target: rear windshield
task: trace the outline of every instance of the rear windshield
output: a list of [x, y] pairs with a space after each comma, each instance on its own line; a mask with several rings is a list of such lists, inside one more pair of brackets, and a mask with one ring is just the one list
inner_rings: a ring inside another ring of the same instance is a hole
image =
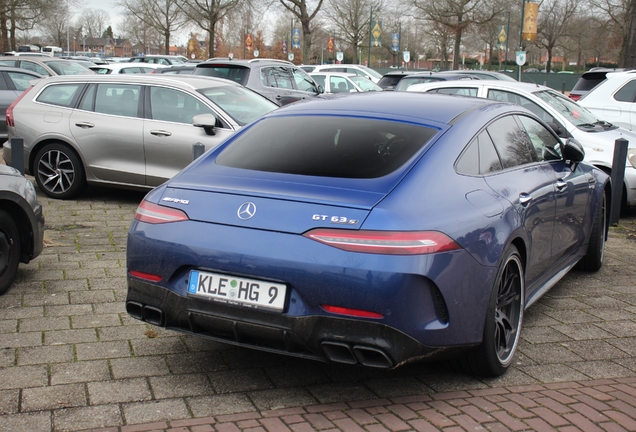
[[607, 72], [596, 72], [590, 73], [589, 72], [581, 76], [574, 86], [572, 90], [579, 91], [589, 91], [597, 85], [606, 79]]
[[437, 133], [434, 128], [383, 120], [328, 116], [271, 117], [257, 123], [231, 143], [217, 158], [216, 163], [223, 166], [252, 170], [325, 177], [358, 178], [376, 178], [389, 174], [399, 168], [424, 146]]
[[238, 83], [244, 86], [246, 85], [248, 80], [250, 69], [243, 67], [238, 67], [231, 65], [198, 65], [193, 72], [194, 75], [200, 75], [209, 76], [228, 79]]

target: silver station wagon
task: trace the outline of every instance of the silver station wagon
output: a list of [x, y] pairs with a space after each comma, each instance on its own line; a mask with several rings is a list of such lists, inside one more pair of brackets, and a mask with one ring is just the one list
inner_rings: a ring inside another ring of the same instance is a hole
[[50, 78], [39, 80], [7, 109], [7, 123], [9, 139], [3, 146], [3, 156], [7, 164], [11, 164], [12, 156], [11, 138], [18, 135], [24, 139], [24, 161], [26, 172], [33, 175], [40, 189], [51, 198], [68, 199], [75, 197], [89, 184], [129, 188], [150, 189], [168, 180], [193, 160], [194, 145], [200, 143], [208, 150], [215, 147], [244, 125], [277, 108], [276, 104], [245, 87], [223, 79], [182, 75], [94, 75]]

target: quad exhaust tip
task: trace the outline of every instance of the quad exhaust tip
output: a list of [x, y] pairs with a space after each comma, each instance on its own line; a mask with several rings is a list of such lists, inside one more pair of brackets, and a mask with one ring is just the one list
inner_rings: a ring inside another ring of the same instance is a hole
[[144, 321], [157, 326], [164, 326], [164, 314], [162, 310], [158, 308], [152, 306], [144, 305], [140, 303], [132, 301], [128, 301], [126, 304], [126, 312], [134, 318], [139, 320]]
[[368, 367], [379, 368], [391, 368], [393, 363], [389, 356], [381, 349], [374, 347], [357, 345], [351, 346], [345, 343], [328, 341], [324, 341], [321, 345], [324, 353], [330, 361], [347, 364], [360, 364]]

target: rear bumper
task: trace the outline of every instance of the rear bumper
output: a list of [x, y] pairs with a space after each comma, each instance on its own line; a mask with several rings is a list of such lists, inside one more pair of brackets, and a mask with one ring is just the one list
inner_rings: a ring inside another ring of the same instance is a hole
[[457, 348], [438, 348], [426, 346], [400, 331], [382, 323], [334, 316], [295, 316], [231, 307], [205, 300], [180, 296], [168, 289], [128, 276], [128, 294], [126, 302], [127, 312], [134, 318], [169, 329], [235, 345], [320, 361], [362, 365], [379, 368], [393, 368], [410, 361], [430, 359], [439, 359], [457, 352]]

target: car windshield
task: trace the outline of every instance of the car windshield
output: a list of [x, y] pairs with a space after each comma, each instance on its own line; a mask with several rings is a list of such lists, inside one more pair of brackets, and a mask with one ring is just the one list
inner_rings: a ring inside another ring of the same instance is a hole
[[241, 87], [231, 85], [198, 90], [200, 93], [213, 102], [223, 110], [239, 124], [244, 125], [252, 121], [277, 108], [278, 105], [248, 89]]
[[200, 75], [209, 76], [228, 79], [244, 86], [247, 84], [250, 70], [245, 67], [230, 65], [206, 65], [202, 64], [197, 66], [194, 71], [193, 75]]
[[547, 103], [555, 109], [572, 123], [576, 126], [593, 124], [599, 121], [597, 117], [589, 111], [568, 98], [555, 91], [549, 90], [535, 92], [534, 95], [535, 95]]
[[379, 73], [373, 69], [370, 68], [362, 65], [357, 65], [357, 67], [358, 67], [366, 72], [373, 77], [379, 80], [380, 79], [382, 78], [382, 74]]
[[267, 118], [257, 123], [233, 141], [217, 158], [216, 162], [222, 166], [261, 171], [324, 177], [355, 178], [375, 178], [387, 175], [399, 168], [423, 147], [436, 133], [435, 129], [423, 126], [368, 118], [357, 118], [345, 116], [301, 116], [296, 118], [284, 117]]
[[73, 61], [52, 61], [46, 63], [56, 74], [61, 75], [68, 75], [85, 74], [88, 69]]

